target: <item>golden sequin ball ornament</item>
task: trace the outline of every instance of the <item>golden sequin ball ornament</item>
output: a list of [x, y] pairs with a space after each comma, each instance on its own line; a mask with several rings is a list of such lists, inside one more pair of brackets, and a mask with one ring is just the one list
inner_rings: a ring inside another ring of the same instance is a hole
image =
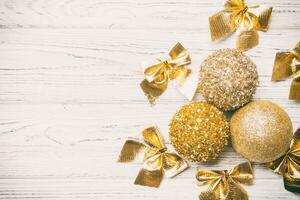
[[291, 119], [283, 109], [276, 104], [269, 101], [261, 100], [257, 100], [248, 104], [236, 112], [232, 117], [230, 127], [232, 144], [234, 149], [240, 154], [251, 162], [264, 163], [272, 161], [284, 155], [288, 149], [293, 137], [293, 131]]
[[195, 162], [205, 162], [216, 158], [227, 144], [229, 136], [229, 124], [226, 119], [225, 115], [215, 107], [205, 102], [195, 102], [184, 105], [174, 116], [171, 121], [170, 126], [170, 139], [172, 144], [178, 153], [188, 160]]
[[258, 83], [258, 75], [257, 71], [256, 66], [249, 57], [245, 55], [241, 52], [235, 49], [222, 49], [216, 51], [212, 54], [206, 59], [202, 62], [200, 71], [198, 89], [199, 91], [206, 100], [208, 102], [220, 109], [226, 111], [230, 110], [234, 110], [244, 105], [250, 101], [256, 90]]

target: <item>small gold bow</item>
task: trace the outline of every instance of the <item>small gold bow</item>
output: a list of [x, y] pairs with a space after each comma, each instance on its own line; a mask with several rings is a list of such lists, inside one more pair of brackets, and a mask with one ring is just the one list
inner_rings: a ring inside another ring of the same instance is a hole
[[290, 89], [289, 98], [289, 99], [294, 100], [300, 100], [300, 40], [298, 43], [293, 50], [294, 51], [288, 52], [279, 52], [277, 53], [275, 58], [272, 77], [272, 81], [275, 81], [284, 80], [288, 78], [293, 78]]
[[128, 139], [125, 143], [123, 147], [119, 156], [118, 162], [132, 162], [137, 160], [142, 157], [143, 163], [143, 167], [140, 171], [135, 181], [135, 184], [146, 186], [154, 187], [158, 187], [162, 181], [164, 174], [168, 177], [173, 177], [177, 175], [183, 171], [188, 168], [188, 164], [181, 157], [174, 153], [172, 153], [166, 148], [165, 143], [163, 139], [160, 134], [159, 130], [155, 127], [149, 127], [142, 132], [142, 140]]
[[271, 169], [276, 173], [280, 175], [283, 175], [284, 185], [287, 191], [298, 192], [300, 193], [300, 127], [295, 133], [289, 149], [286, 153], [285, 155], [274, 161], [267, 164], [267, 166]]
[[225, 9], [209, 17], [210, 28], [211, 36], [212, 41], [223, 39], [229, 36], [238, 29], [238, 38], [236, 44], [238, 50], [245, 51], [254, 47], [258, 44], [259, 41], [258, 30], [266, 32], [268, 29], [269, 22], [272, 11], [272, 7], [265, 7], [257, 5], [252, 7], [248, 7], [244, 2], [244, 0], [227, 0], [224, 5]]
[[170, 58], [163, 60], [158, 60], [158, 63], [150, 66], [145, 67], [144, 74], [145, 78], [140, 85], [143, 91], [147, 97], [151, 105], [153, 105], [158, 97], [164, 93], [167, 88], [169, 80], [177, 79], [177, 85], [178, 87], [182, 86], [186, 79], [189, 75], [191, 71], [190, 69], [186, 68], [186, 65], [191, 63], [191, 59], [189, 54], [185, 48], [178, 42], [171, 50], [169, 53]]
[[215, 171], [200, 169], [198, 169], [196, 176], [197, 182], [198, 180], [198, 185], [202, 185], [209, 184], [209, 189], [199, 194], [199, 200], [230, 200], [234, 199], [247, 200], [248, 198], [247, 192], [241, 187], [240, 183], [247, 184], [252, 184], [253, 180], [253, 174], [251, 164], [250, 162], [246, 162], [238, 165], [229, 171], [225, 170], [221, 171]]

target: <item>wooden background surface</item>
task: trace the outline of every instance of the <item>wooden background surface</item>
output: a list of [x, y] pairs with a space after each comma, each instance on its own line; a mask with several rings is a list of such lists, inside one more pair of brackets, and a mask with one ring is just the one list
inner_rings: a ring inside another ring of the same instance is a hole
[[[175, 42], [180, 41], [190, 51], [193, 61], [192, 67], [198, 71], [198, 67], [202, 60], [216, 49], [234, 46], [235, 36], [219, 43], [210, 42], [208, 23], [208, 16], [222, 8], [222, 1], [218, 0], [56, 0], [1, 0], [0, 5], [0, 185], [0, 199], [131, 199], [159, 200], [172, 199], [196, 199], [202, 188], [197, 186], [194, 177], [197, 166], [212, 169], [228, 169], [244, 160], [229, 147], [225, 151], [216, 162], [204, 165], [193, 164], [190, 169], [173, 179], [165, 179], [159, 189], [135, 186], [133, 182], [141, 164], [117, 164], [116, 160], [122, 145], [127, 136], [137, 136], [144, 127], [156, 123], [167, 138], [170, 119], [177, 109], [188, 101], [171, 86], [152, 109], [139, 88], [139, 82], [144, 78], [139, 66], [142, 61], [158, 58], [165, 55]], [[277, 51], [291, 49], [300, 38], [300, 0], [248, 0], [249, 4], [268, 4], [274, 7], [270, 29], [267, 33], [260, 32], [260, 45], [247, 53], [257, 65], [260, 83], [255, 98], [270, 100], [279, 104], [289, 113], [295, 129], [300, 126], [300, 103], [287, 100], [290, 80], [277, 83], [270, 82], [274, 57]], [[296, 195], [284, 190], [282, 178], [263, 166], [255, 165], [255, 185], [245, 187], [252, 199], [299, 199]], [[197, 100], [203, 99], [198, 95]]]

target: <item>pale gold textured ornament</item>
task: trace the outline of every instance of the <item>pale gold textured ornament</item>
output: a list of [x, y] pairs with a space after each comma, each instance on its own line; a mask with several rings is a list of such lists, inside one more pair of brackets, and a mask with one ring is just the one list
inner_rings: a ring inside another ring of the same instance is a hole
[[288, 149], [293, 136], [292, 122], [287, 113], [279, 106], [269, 101], [257, 100], [248, 104], [236, 112], [232, 117], [230, 126], [232, 145], [236, 151], [251, 162], [264, 163], [272, 161], [284, 155]]
[[258, 74], [256, 69], [256, 65], [252, 62], [250, 58], [239, 51], [235, 49], [222, 49], [216, 51], [212, 54], [206, 59], [202, 62], [200, 72], [198, 89], [199, 91], [207, 101], [220, 109], [227, 111], [236, 109], [242, 106], [250, 101], [256, 90], [256, 87], [258, 83]]
[[216, 158], [223, 149], [227, 142], [229, 135], [229, 125], [224, 114], [215, 107], [205, 102], [194, 102], [183, 106], [174, 116], [170, 124], [170, 136], [171, 142], [177, 152], [185, 158], [191, 161], [198, 162], [205, 162]]

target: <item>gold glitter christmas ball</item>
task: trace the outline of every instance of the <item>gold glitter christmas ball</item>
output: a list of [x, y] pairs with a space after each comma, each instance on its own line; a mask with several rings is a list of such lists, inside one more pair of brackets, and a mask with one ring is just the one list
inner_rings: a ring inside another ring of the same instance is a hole
[[229, 124], [226, 120], [225, 115], [215, 107], [205, 102], [194, 102], [189, 104], [185, 105], [174, 115], [170, 124], [170, 139], [172, 144], [178, 153], [188, 160], [196, 162], [203, 162], [211, 160], [217, 157], [227, 143], [229, 135]]
[[250, 103], [236, 112], [232, 117], [230, 126], [232, 145], [236, 151], [251, 162], [263, 163], [272, 161], [282, 156], [289, 147], [293, 134], [292, 122], [287, 113], [279, 106], [269, 101], [258, 100]]
[[201, 65], [200, 72], [198, 88], [199, 91], [206, 100], [208, 102], [222, 110], [227, 111], [236, 109], [248, 103], [256, 91], [256, 87], [258, 83], [258, 76], [255, 64], [251, 61], [249, 57], [245, 55], [241, 52], [235, 49], [223, 49], [216, 51], [206, 59], [205, 59]]

